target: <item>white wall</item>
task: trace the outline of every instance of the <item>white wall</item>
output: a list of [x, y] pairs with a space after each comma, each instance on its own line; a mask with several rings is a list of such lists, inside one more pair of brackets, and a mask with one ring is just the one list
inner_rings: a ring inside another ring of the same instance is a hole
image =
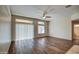
[[71, 20], [74, 20], [79, 19], [79, 12], [75, 13], [72, 15], [71, 16]]
[[0, 53], [7, 53], [10, 45], [11, 39], [11, 16], [9, 6], [0, 6]]
[[76, 12], [69, 16], [68, 15], [58, 14], [53, 15], [53, 19], [50, 21], [49, 30], [50, 36], [55, 37], [62, 38], [70, 40], [72, 40], [72, 25], [71, 21], [74, 20], [79, 19], [79, 11]]
[[71, 40], [71, 32], [70, 34], [71, 30], [71, 22], [70, 17], [66, 17], [65, 15], [58, 14], [54, 14], [56, 15], [53, 15], [53, 18], [50, 22], [49, 28], [50, 36], [55, 37], [62, 38], [66, 39]]

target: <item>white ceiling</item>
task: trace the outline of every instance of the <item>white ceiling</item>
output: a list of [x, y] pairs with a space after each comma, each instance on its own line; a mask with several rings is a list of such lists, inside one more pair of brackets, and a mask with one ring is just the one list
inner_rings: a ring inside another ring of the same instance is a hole
[[[38, 18], [38, 19], [41, 19], [41, 17], [44, 10], [46, 10], [48, 8], [48, 9], [52, 9], [47, 15], [49, 15], [53, 17], [54, 14], [67, 15], [69, 16], [78, 11], [79, 11], [79, 6], [75, 5], [68, 8], [65, 8], [65, 5], [12, 5], [10, 7], [11, 8], [11, 12], [14, 15], [26, 16], [26, 17]], [[48, 7], [49, 7], [49, 8]]]

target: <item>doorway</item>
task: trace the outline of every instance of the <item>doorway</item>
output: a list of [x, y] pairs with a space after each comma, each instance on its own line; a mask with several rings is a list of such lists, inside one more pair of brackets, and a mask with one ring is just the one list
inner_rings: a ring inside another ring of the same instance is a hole
[[76, 20], [72, 21], [72, 39], [75, 44], [79, 44], [79, 20]]

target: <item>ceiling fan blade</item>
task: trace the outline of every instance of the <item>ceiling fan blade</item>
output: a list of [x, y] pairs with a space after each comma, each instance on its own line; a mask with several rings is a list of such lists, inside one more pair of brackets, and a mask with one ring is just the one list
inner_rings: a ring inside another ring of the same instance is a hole
[[43, 12], [43, 16], [44, 18], [47, 13], [47, 11], [45, 11]]
[[49, 6], [44, 10], [43, 15], [44, 18], [45, 16], [48, 12], [50, 6]]
[[48, 18], [52, 18], [52, 17], [47, 15], [48, 13], [54, 10], [54, 9], [49, 6], [43, 11], [42, 16], [41, 18], [45, 19]]
[[46, 16], [46, 18], [53, 18], [50, 16]]
[[43, 12], [43, 18], [45, 16], [45, 12]]

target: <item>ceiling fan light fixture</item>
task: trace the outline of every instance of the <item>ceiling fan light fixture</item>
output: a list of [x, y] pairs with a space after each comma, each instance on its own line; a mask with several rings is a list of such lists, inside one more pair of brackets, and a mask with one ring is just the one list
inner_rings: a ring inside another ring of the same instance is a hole
[[45, 16], [40, 19], [45, 20], [46, 17]]
[[45, 16], [42, 18], [45, 19]]

